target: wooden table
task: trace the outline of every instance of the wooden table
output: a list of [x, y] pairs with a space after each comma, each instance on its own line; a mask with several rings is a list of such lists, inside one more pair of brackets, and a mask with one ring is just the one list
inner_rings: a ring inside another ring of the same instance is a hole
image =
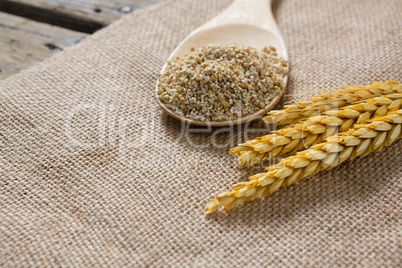
[[0, 0], [0, 81], [9, 76], [34, 65], [60, 51], [67, 47], [71, 46], [78, 43], [89, 35], [132, 11], [144, 8], [160, 2], [162, 0]]

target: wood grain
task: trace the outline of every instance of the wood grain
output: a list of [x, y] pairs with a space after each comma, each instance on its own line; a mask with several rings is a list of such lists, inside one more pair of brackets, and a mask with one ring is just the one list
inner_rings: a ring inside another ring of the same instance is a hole
[[74, 30], [88, 33], [92, 33], [117, 19], [134, 10], [145, 8], [161, 1], [162, 0], [0, 0], [0, 11], [6, 12], [12, 14], [22, 16], [34, 20], [47, 23]]
[[85, 33], [77, 32], [46, 24], [37, 22], [20, 17], [0, 12], [0, 80], [4, 79], [9, 76], [37, 63], [47, 58], [69, 46], [71, 46], [79, 42], [87, 36]]
[[161, 1], [162, 0], [0, 0], [0, 80], [29, 67], [47, 58], [69, 46], [72, 46], [89, 35], [85, 33], [92, 33], [101, 28], [120, 18], [131, 11], [148, 7]]

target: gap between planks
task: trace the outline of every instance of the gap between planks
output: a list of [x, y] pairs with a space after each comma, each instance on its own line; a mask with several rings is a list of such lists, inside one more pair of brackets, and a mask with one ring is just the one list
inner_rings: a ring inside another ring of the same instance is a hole
[[92, 33], [120, 18], [131, 11], [144, 8], [160, 2], [162, 0], [0, 0], [0, 11], [20, 16], [34, 20], [47, 23], [77, 31], [88, 33]]
[[148, 7], [163, 0], [0, 0], [0, 81], [13, 74], [18, 73], [20, 70], [28, 68], [62, 50], [79, 42], [91, 33], [107, 25], [113, 21], [118, 19], [131, 11]]
[[0, 12], [0, 80], [7, 78], [9, 76], [38, 63], [39, 62], [68, 47], [78, 43], [89, 34], [74, 31], [42, 23], [37, 22], [20, 17]]

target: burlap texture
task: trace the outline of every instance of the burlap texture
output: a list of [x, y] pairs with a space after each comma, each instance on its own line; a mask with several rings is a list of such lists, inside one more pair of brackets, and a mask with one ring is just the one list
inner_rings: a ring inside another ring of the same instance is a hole
[[[227, 7], [231, 0], [171, 0], [150, 9], [133, 13], [73, 47], [32, 69], [1, 82], [0, 113], [0, 266], [11, 267], [47, 266], [82, 267], [96, 266], [111, 267], [131, 266], [136, 267], [244, 267], [270, 266], [313, 267], [355, 266], [374, 267], [399, 267], [402, 263], [401, 194], [401, 141], [378, 154], [343, 165], [329, 172], [319, 174], [278, 192], [266, 199], [242, 206], [230, 212], [220, 212], [208, 217], [203, 216], [203, 206], [220, 191], [230, 189], [230, 184], [246, 179], [247, 172], [236, 170], [234, 159], [228, 153], [228, 146], [217, 148], [211, 144], [217, 129], [210, 133], [182, 133], [182, 124], [160, 112], [154, 96], [154, 88], [158, 73], [168, 55], [188, 33]], [[402, 2], [398, 0], [339, 0], [327, 1], [305, 0], [277, 0], [274, 6], [275, 14], [289, 50], [291, 70], [287, 93], [300, 93], [325, 87], [367, 83], [378, 80], [401, 80]], [[219, 144], [230, 140], [226, 131], [217, 135]], [[197, 148], [193, 143], [202, 144], [205, 148]]]

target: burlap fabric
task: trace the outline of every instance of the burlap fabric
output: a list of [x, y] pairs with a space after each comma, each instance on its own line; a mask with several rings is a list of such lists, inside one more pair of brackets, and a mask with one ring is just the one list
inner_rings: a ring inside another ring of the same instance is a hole
[[[153, 93], [158, 73], [168, 55], [187, 34], [228, 6], [231, 0], [171, 0], [150, 9], [134, 13], [92, 36], [80, 44], [31, 69], [2, 82], [0, 102], [0, 161], [0, 266], [11, 267], [47, 266], [82, 267], [96, 266], [111, 267], [131, 266], [136, 267], [250, 267], [267, 266], [316, 267], [353, 266], [376, 267], [399, 267], [402, 263], [401, 194], [401, 141], [381, 153], [343, 165], [329, 172], [319, 174], [278, 192], [270, 197], [238, 208], [230, 212], [220, 212], [208, 217], [203, 216], [203, 206], [220, 191], [230, 189], [231, 184], [245, 179], [248, 174], [235, 168], [235, 160], [229, 155], [227, 142], [236, 140], [226, 130], [194, 133], [194, 127], [184, 132], [179, 122], [163, 114], [157, 106]], [[287, 93], [300, 93], [325, 87], [369, 83], [376, 80], [401, 80], [402, 2], [398, 0], [377, 1], [339, 0], [335, 1], [297, 0], [276, 1], [274, 10], [290, 52], [291, 72]]]

